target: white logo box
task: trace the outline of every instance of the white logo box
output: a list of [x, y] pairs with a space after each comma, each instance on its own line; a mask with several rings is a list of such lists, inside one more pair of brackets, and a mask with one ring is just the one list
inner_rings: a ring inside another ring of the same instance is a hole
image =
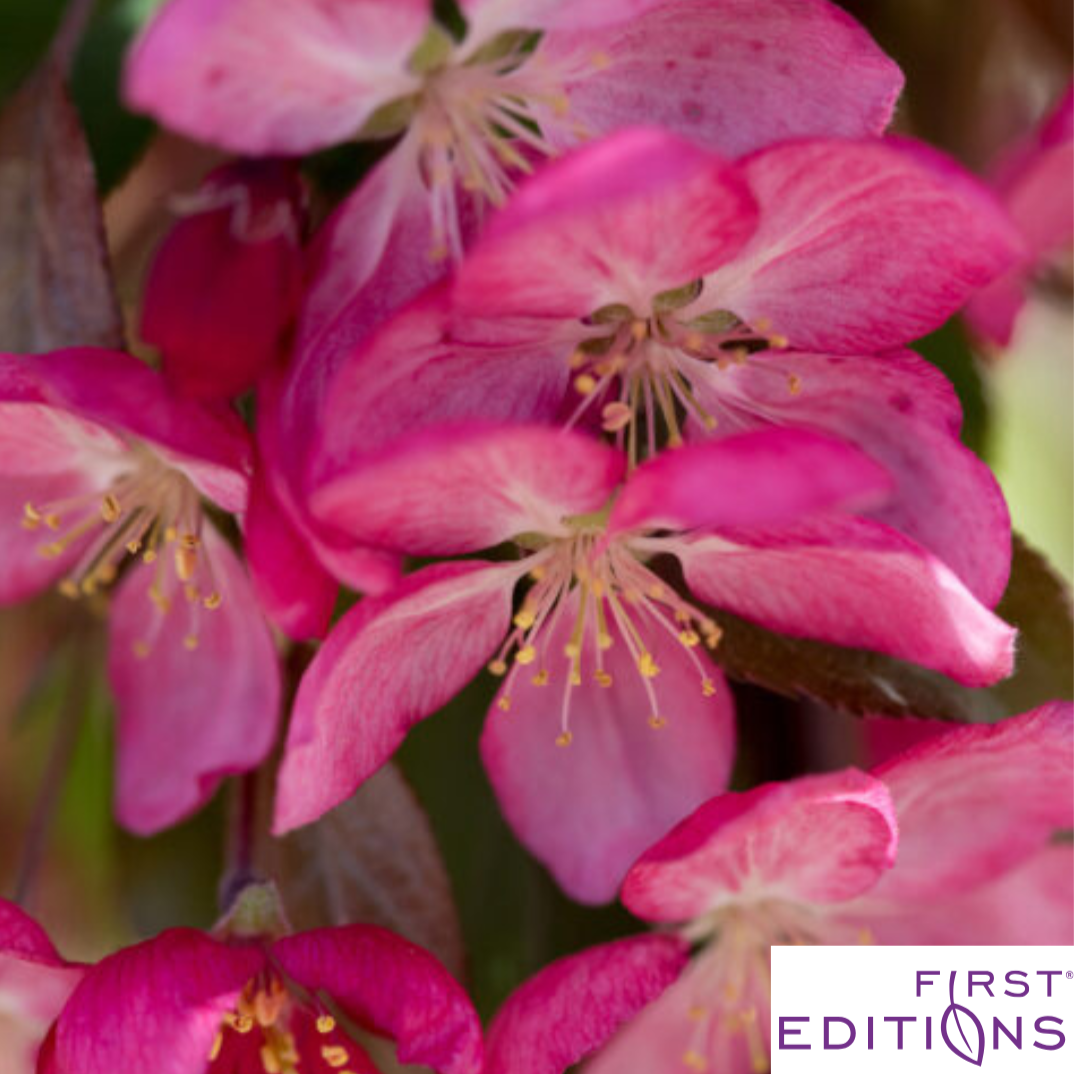
[[783, 946], [772, 948], [772, 1012], [771, 1035], [772, 1074], [906, 1074], [945, 1074], [978, 1070], [995, 1074], [1074, 1071], [1074, 947]]

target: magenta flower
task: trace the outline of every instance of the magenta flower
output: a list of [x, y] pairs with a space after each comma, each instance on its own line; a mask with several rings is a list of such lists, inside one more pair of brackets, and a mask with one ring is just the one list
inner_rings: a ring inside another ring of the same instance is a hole
[[481, 1029], [476, 1014], [461, 987], [432, 956], [383, 928], [359, 925], [319, 929], [288, 935], [264, 928], [262, 902], [273, 899], [271, 889], [256, 887], [240, 895], [239, 916], [250, 914], [251, 922], [236, 922], [234, 912], [215, 936], [191, 929], [174, 929], [112, 955], [89, 968], [56, 1021], [38, 1067], [39, 1074], [140, 1074], [149, 1068], [175, 1074], [342, 1072], [377, 1074], [378, 1069], [356, 1034], [365, 1033], [397, 1043], [399, 1062], [419, 1064], [441, 1074], [479, 1074], [482, 1063]]
[[988, 468], [958, 442], [961, 412], [951, 387], [933, 367], [900, 347], [937, 326], [1012, 262], [1016, 242], [1004, 213], [974, 180], [917, 147], [879, 143], [808, 141], [776, 145], [733, 164], [661, 132], [634, 129], [556, 161], [521, 189], [488, 227], [449, 285], [432, 290], [383, 328], [344, 362], [327, 402], [325, 453], [333, 465], [423, 424], [469, 417], [601, 425], [635, 461], [669, 444], [773, 425], [796, 426], [838, 436], [860, 446], [894, 475], [898, 492], [876, 515], [945, 560], [982, 601], [993, 606], [1005, 589], [1010, 559], [1009, 519], [1001, 493]]
[[615, 1031], [659, 997], [678, 977], [690, 957], [687, 943], [678, 937], [653, 935], [628, 939], [592, 948], [552, 963], [518, 988], [504, 1003], [489, 1028], [485, 1074], [562, 1074], [606, 1043]]
[[683, 1065], [692, 1070], [742, 1074], [767, 1068], [769, 1032], [769, 950], [772, 943], [1069, 944], [1074, 937], [1074, 856], [1070, 845], [1048, 844], [1055, 831], [1072, 825], [1072, 705], [1056, 702], [994, 726], [963, 727], [934, 737], [865, 774], [855, 770], [794, 780], [718, 797], [703, 806], [640, 859], [627, 876], [621, 896], [628, 909], [649, 921], [681, 925], [686, 938], [707, 944], [680, 980], [617, 1037], [588, 1069], [595, 1074], [646, 1074]]
[[1074, 245], [1074, 213], [1070, 193], [1074, 178], [1074, 85], [1070, 86], [1057, 106], [1036, 132], [1003, 160], [993, 180], [999, 194], [1025, 241], [1025, 252], [1018, 264], [969, 303], [966, 313], [970, 326], [983, 341], [1002, 347], [1010, 343], [1018, 314], [1025, 303], [1028, 286], [1035, 280], [1056, 271], [1068, 273]]
[[297, 172], [292, 166], [270, 161], [245, 161], [223, 166], [210, 174], [184, 206], [185, 215], [172, 229], [156, 255], [147, 280], [142, 311], [141, 338], [160, 350], [165, 377], [181, 391], [208, 398], [228, 398], [251, 388], [263, 372], [284, 356], [286, 334], [297, 312], [302, 288], [303, 189]]
[[460, 253], [468, 208], [502, 203], [517, 177], [566, 146], [639, 121], [664, 125], [731, 154], [783, 137], [808, 134], [867, 136], [885, 128], [902, 84], [902, 74], [854, 21], [827, 0], [524, 0], [462, 0], [468, 31], [459, 43], [432, 22], [430, 0], [287, 0], [267, 7], [256, 0], [172, 0], [148, 26], [129, 57], [125, 90], [127, 102], [183, 133], [250, 155], [300, 155], [354, 138], [404, 137], [345, 206], [322, 242], [323, 279], [315, 299], [317, 319], [332, 315], [381, 267], [374, 303], [440, 273], [427, 254]]
[[0, 592], [2, 604], [22, 600], [53, 584], [70, 597], [93, 596], [115, 584], [110, 616], [108, 670], [117, 706], [116, 816], [133, 832], [150, 833], [175, 822], [205, 802], [225, 775], [254, 767], [264, 759], [273, 742], [278, 719], [279, 679], [274, 646], [238, 557], [204, 513], [203, 500], [240, 515], [246, 504], [250, 455], [247, 432], [233, 415], [168, 395], [161, 378], [130, 355], [102, 350], [76, 349], [38, 356], [0, 355]]
[[[832, 513], [870, 501], [888, 488], [884, 471], [852, 448], [810, 432], [772, 429], [670, 452], [637, 468], [620, 492], [624, 455], [581, 434], [527, 426], [426, 430], [360, 467], [343, 469], [314, 493], [313, 512], [360, 542], [425, 556], [470, 553], [512, 540], [520, 554], [509, 562], [473, 560], [421, 569], [387, 597], [364, 601], [337, 624], [300, 685], [281, 772], [275, 824], [280, 832], [308, 822], [342, 800], [390, 756], [413, 724], [438, 709], [486, 664], [505, 679], [481, 740], [484, 760], [505, 814], [520, 838], [576, 899], [609, 899], [630, 862], [653, 839], [724, 784], [731, 764], [731, 707], [722, 679], [702, 654], [718, 642], [719, 630], [693, 597], [681, 595], [652, 572], [648, 562], [661, 555], [675, 556], [695, 597], [784, 632], [893, 653], [978, 685], [1010, 673], [1012, 631], [975, 600], [948, 570], [916, 545], [879, 523]], [[512, 593], [526, 580], [528, 589], [512, 619]]]
[[14, 904], [0, 898], [0, 1013], [0, 1053], [3, 1057], [5, 1074], [29, 1074], [34, 1068], [36, 1054], [49, 1028], [82, 975], [83, 967], [63, 961], [40, 926]]

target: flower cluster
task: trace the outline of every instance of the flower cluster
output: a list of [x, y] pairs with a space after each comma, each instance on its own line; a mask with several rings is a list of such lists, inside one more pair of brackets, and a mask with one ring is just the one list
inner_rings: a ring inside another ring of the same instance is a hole
[[[0, 602], [15, 603], [52, 587], [107, 616], [107, 675], [116, 709], [115, 816], [129, 832], [152, 836], [203, 808], [227, 777], [260, 772], [273, 784], [273, 836], [305, 828], [345, 802], [395, 755], [410, 731], [479, 678], [492, 698], [477, 748], [506, 824], [572, 900], [622, 905], [659, 931], [588, 949], [548, 966], [513, 992], [485, 1034], [465, 990], [428, 952], [371, 923], [293, 931], [271, 879], [242, 871], [212, 932], [175, 928], [90, 964], [67, 962], [18, 906], [0, 902], [0, 1005], [16, 1012], [20, 1067], [44, 1074], [377, 1074], [387, 1040], [400, 1062], [447, 1074], [559, 1074], [588, 1057], [591, 1074], [768, 1070], [770, 946], [785, 943], [1074, 943], [1071, 845], [1053, 837], [1074, 824], [1074, 710], [1059, 700], [986, 726], [883, 728], [901, 747], [885, 759], [769, 783], [736, 765], [736, 729], [753, 715], [722, 672], [726, 632], [742, 621], [782, 639], [869, 653], [978, 690], [1007, 678], [1016, 664], [1016, 630], [996, 612], [1011, 570], [1011, 519], [992, 471], [960, 441], [962, 410], [950, 382], [910, 346], [963, 310], [981, 338], [1005, 343], [1026, 286], [1071, 248], [1070, 204], [1053, 194], [1071, 171], [1070, 97], [990, 188], [932, 147], [888, 133], [903, 76], [862, 27], [829, 0], [457, 0], [278, 0], [167, 0], [126, 56], [124, 100], [168, 128], [233, 155], [187, 197], [147, 276], [137, 335], [159, 360], [90, 347], [0, 357]], [[353, 141], [374, 143], [380, 159], [330, 212], [300, 160]]]

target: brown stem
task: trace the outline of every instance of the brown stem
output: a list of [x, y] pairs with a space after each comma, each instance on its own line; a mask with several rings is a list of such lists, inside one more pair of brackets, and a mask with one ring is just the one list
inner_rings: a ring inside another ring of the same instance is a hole
[[221, 911], [226, 914], [240, 891], [258, 878], [254, 865], [254, 850], [258, 816], [258, 772], [256, 770], [242, 775], [233, 782], [230, 806], [226, 854], [226, 867], [219, 886], [219, 900]]
[[87, 25], [98, 0], [69, 0], [65, 13], [51, 45], [51, 56], [63, 71], [65, 77], [69, 77], [74, 58], [81, 43]]

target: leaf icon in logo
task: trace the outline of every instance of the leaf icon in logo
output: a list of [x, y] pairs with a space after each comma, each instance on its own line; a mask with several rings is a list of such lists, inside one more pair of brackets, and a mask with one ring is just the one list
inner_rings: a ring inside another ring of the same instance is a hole
[[[954, 999], [954, 987], [957, 971], [952, 971], [949, 980], [949, 992], [950, 1002], [942, 1017], [940, 1028], [943, 1039], [949, 1049], [964, 1060], [978, 1066], [983, 1064], [985, 1041], [984, 1029], [980, 1021], [972, 1011], [956, 1003]], [[949, 1026], [952, 1022], [961, 1040], [961, 1044], [954, 1042], [949, 1032]], [[976, 1035], [976, 1044], [971, 1044], [970, 1038]], [[972, 1028], [968, 1037], [967, 1029], [971, 1024]]]

